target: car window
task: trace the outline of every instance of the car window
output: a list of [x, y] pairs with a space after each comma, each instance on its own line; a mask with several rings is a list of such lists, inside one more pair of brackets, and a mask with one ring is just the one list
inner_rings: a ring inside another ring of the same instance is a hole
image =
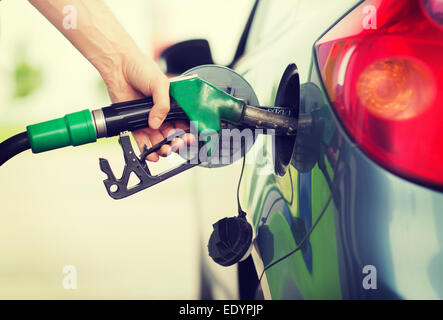
[[[327, 1], [323, 0], [260, 0], [255, 17], [253, 21], [246, 46], [246, 52], [254, 51], [258, 48], [264, 46], [269, 46], [287, 30], [296, 24], [301, 25], [307, 25], [307, 20], [317, 24], [321, 24], [326, 20], [334, 19], [331, 23], [350, 8], [361, 0], [331, 0]], [[310, 29], [305, 31], [309, 33]]]
[[269, 43], [285, 30], [294, 20], [300, 0], [281, 0], [277, 1], [265, 0], [260, 0], [254, 20], [252, 24], [247, 44], [246, 51], [250, 51], [259, 46], [264, 42]]

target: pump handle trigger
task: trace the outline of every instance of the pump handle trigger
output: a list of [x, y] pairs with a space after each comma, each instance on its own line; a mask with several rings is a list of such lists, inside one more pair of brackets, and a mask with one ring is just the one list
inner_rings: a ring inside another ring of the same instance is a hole
[[[164, 144], [171, 142], [174, 138], [184, 134], [185, 132], [171, 135], [158, 144], [150, 148], [144, 150], [140, 157], [136, 156], [130, 141], [129, 132], [121, 132], [119, 139], [119, 143], [122, 147], [125, 163], [124, 169], [121, 178], [117, 179], [112, 170], [107, 159], [99, 158], [100, 169], [107, 175], [107, 179], [103, 181], [106, 189], [110, 197], [114, 199], [122, 199], [154, 185], [200, 164], [198, 158], [198, 154], [194, 157], [181, 164], [158, 175], [151, 175], [150, 171], [146, 162], [145, 158], [149, 153], [153, 152], [159, 148]], [[129, 186], [129, 180], [132, 173], [136, 175], [140, 182], [133, 186]]]

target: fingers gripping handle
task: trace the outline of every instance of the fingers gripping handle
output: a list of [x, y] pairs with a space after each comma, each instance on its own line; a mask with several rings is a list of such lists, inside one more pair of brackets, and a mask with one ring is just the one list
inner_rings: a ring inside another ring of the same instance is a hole
[[[103, 116], [101, 120], [103, 124], [101, 127], [103, 132], [98, 135], [109, 137], [116, 136], [125, 131], [133, 131], [148, 127], [148, 122], [149, 114], [154, 105], [152, 97], [147, 97], [147, 98], [136, 100], [116, 103], [101, 109]], [[166, 119], [167, 120], [176, 120], [180, 119], [183, 120], [188, 119], [186, 115], [173, 99], [171, 97], [171, 109]], [[100, 121], [93, 111], [96, 123]]]

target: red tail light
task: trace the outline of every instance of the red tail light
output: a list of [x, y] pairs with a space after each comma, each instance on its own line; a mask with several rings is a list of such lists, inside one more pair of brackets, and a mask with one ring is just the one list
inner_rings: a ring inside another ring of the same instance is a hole
[[443, 186], [443, 0], [376, 0], [364, 2], [349, 14], [322, 37], [316, 45], [318, 64], [328, 96], [344, 126], [355, 141], [367, 155], [386, 168], [400, 175], [432, 185]]

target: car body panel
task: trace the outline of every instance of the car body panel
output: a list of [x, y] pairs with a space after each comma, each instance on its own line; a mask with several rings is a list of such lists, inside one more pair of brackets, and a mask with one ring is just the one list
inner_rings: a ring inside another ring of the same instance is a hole
[[[295, 247], [300, 238], [320, 212], [330, 193], [325, 181], [316, 168], [310, 173], [299, 175], [295, 168], [291, 167], [290, 172], [283, 177], [275, 176], [270, 168], [259, 168], [255, 165], [247, 165], [244, 177], [246, 211], [254, 214], [252, 218], [264, 265], [285, 254]], [[287, 33], [280, 33], [280, 37], [274, 37], [272, 46], [263, 49], [263, 45], [258, 45], [242, 58], [236, 67], [250, 82], [258, 95], [261, 105], [273, 104], [281, 77], [287, 65], [293, 62], [297, 64], [302, 81], [307, 81], [310, 72], [312, 44], [320, 34], [330, 26], [354, 1], [344, 1], [341, 6], [326, 4], [330, 9], [335, 8], [336, 16], [330, 15], [320, 23], [317, 19], [297, 18], [297, 14], [315, 17], [320, 2], [313, 6], [305, 1], [288, 1], [289, 6], [291, 2], [298, 10], [292, 17], [296, 21], [284, 29]], [[312, 235], [305, 248], [299, 253], [269, 270], [266, 276], [273, 299], [303, 298], [308, 299], [331, 297], [337, 299], [342, 297], [339, 280], [338, 259], [333, 215], [328, 214], [318, 227], [326, 231]], [[251, 150], [250, 153], [259, 152], [266, 149], [272, 164], [272, 143], [267, 144], [258, 139], [254, 147], [262, 150]], [[311, 185], [313, 179], [317, 188], [323, 183], [322, 192], [312, 192]], [[258, 174], [256, 169], [273, 173], [269, 175]], [[309, 36], [304, 32], [306, 28], [313, 29]], [[287, 40], [292, 38], [298, 40], [293, 42]], [[311, 12], [303, 7], [311, 7]], [[266, 234], [274, 239], [267, 239]]]
[[[256, 151], [266, 154], [271, 164], [273, 156], [272, 141], [263, 137], [257, 140], [247, 156], [241, 192], [242, 203], [255, 230], [255, 241], [262, 261], [256, 265], [267, 265], [294, 249], [319, 216], [331, 197], [330, 203], [318, 224], [301, 250], [266, 271], [266, 279], [272, 299], [291, 299], [295, 298], [312, 299], [350, 299], [443, 298], [443, 278], [439, 271], [443, 262], [443, 212], [443, 194], [405, 180], [389, 172], [369, 159], [350, 139], [335, 116], [323, 90], [316, 64], [311, 61], [313, 44], [318, 37], [334, 23], [330, 18], [336, 19], [354, 5], [355, 1], [345, 1], [335, 11], [324, 2], [310, 3], [311, 13], [305, 10], [303, 14], [313, 14], [321, 9], [329, 9], [329, 16], [323, 20], [294, 20], [294, 24], [272, 39], [272, 45], [267, 42], [257, 45], [239, 61], [235, 68], [250, 82], [263, 105], [273, 104], [281, 75], [288, 64], [295, 62], [299, 68], [302, 81], [302, 93], [309, 86], [317, 87], [317, 96], [308, 93], [301, 105], [301, 113], [317, 110], [325, 126], [320, 143], [321, 155], [320, 160], [310, 172], [301, 173], [292, 165], [283, 178], [271, 173], [272, 164], [258, 165], [248, 161]], [[365, 289], [364, 282], [368, 273], [365, 267], [376, 268], [376, 289]]]

